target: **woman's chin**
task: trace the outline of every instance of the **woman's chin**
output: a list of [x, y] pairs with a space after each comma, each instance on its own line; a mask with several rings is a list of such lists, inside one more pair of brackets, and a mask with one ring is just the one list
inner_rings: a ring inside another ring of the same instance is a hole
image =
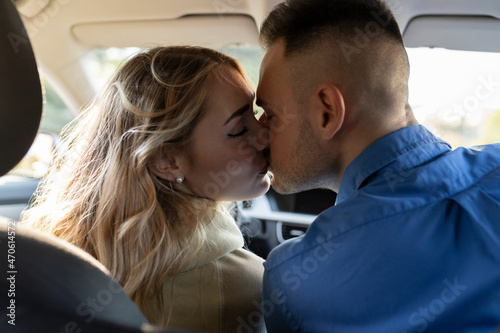
[[263, 190], [261, 191], [263, 192], [258, 195], [255, 197], [265, 194], [269, 189], [271, 185], [272, 174], [268, 173], [266, 174], [265, 174], [262, 180], [262, 183], [261, 183]]
[[270, 180], [268, 176], [266, 175], [256, 187], [246, 193], [242, 193], [236, 200], [231, 200], [234, 201], [238, 201], [249, 200], [254, 199], [263, 195], [269, 190], [270, 186]]

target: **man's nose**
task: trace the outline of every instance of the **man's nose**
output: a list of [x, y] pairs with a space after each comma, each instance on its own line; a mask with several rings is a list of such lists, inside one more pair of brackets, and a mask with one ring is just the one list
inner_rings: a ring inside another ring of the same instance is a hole
[[269, 148], [270, 140], [270, 133], [268, 128], [258, 121], [256, 119], [253, 125], [254, 127], [253, 134], [255, 139], [251, 141], [255, 149], [260, 152], [265, 150]]

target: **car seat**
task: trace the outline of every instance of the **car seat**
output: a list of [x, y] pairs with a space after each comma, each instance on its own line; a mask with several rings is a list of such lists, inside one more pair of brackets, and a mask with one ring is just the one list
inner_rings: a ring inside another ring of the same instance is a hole
[[[87, 253], [64, 241], [27, 228], [12, 220], [0, 217], [0, 306], [2, 310], [0, 325], [0, 332], [75, 332], [168, 332], [153, 328], [131, 300], [103, 266]], [[17, 164], [28, 150], [38, 131], [42, 110], [42, 96], [39, 76], [32, 48], [20, 17], [11, 0], [0, 0], [0, 118], [0, 175], [4, 174]]]

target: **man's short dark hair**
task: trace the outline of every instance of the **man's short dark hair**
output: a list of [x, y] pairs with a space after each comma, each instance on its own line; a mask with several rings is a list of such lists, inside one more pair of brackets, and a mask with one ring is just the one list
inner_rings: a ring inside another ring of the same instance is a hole
[[386, 3], [380, 0], [286, 0], [276, 6], [263, 23], [261, 28], [260, 41], [263, 47], [268, 48], [278, 40], [283, 38], [286, 44], [285, 55], [289, 55], [297, 51], [302, 50], [319, 39], [326, 33], [340, 39], [353, 38], [360, 31], [367, 31], [373, 36], [383, 36], [403, 45], [402, 37], [397, 23], [390, 9]]

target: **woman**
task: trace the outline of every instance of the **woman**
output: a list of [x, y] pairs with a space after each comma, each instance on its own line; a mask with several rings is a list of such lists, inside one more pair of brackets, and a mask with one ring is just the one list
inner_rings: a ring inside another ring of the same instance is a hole
[[66, 139], [66, 148], [59, 153], [33, 208], [25, 213], [24, 218], [35, 228], [49, 232], [85, 250], [102, 262], [153, 324], [170, 327], [220, 332], [234, 332], [242, 328], [254, 327], [257, 332], [261, 327], [255, 317], [259, 310], [261, 280], [263, 271], [262, 259], [243, 249], [243, 239], [241, 233], [222, 202], [253, 198], [263, 194], [270, 188], [265, 154], [267, 131], [253, 116], [254, 94], [251, 84], [235, 60], [216, 51], [194, 47], [158, 47], [137, 55], [125, 63], [112, 79], [102, 95], [75, 122]]

